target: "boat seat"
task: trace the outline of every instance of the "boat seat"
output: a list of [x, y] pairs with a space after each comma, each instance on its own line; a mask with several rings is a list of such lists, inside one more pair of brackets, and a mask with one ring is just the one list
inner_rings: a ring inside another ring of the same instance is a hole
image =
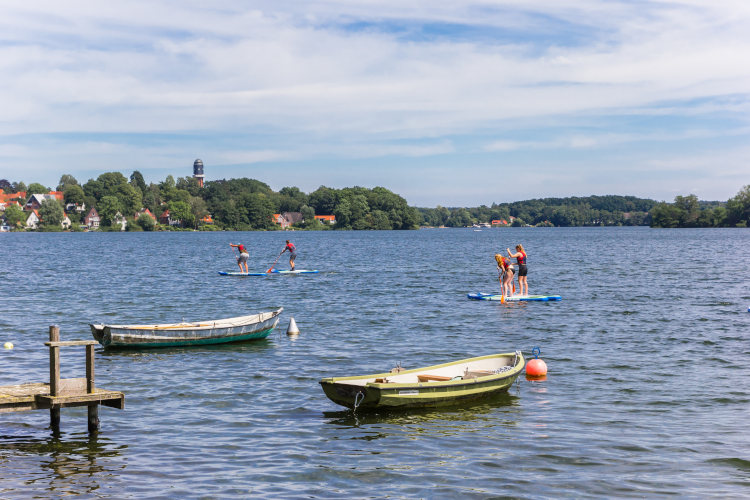
[[464, 375], [463, 377], [464, 379], [475, 378], [481, 377], [494, 374], [494, 372], [489, 370], [477, 370], [469, 371], [467, 370]]
[[433, 375], [425, 374], [418, 374], [417, 377], [419, 382], [442, 381], [447, 381], [452, 379], [452, 377], [446, 376]]

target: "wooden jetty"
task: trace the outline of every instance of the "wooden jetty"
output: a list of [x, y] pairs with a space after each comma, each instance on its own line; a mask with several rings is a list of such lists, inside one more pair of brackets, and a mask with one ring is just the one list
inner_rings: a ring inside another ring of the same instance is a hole
[[[88, 406], [88, 428], [91, 433], [99, 429], [98, 409], [100, 404], [119, 409], [124, 409], [124, 396], [122, 392], [99, 389], [95, 387], [94, 356], [94, 346], [98, 343], [94, 340], [74, 341], [60, 341], [59, 326], [49, 326], [49, 341], [44, 344], [50, 348], [50, 383], [26, 383], [18, 385], [0, 386], [0, 413], [45, 409], [50, 409], [50, 420], [53, 431], [59, 431], [60, 417], [60, 408], [67, 407]], [[86, 346], [86, 378], [60, 379], [60, 347]]]

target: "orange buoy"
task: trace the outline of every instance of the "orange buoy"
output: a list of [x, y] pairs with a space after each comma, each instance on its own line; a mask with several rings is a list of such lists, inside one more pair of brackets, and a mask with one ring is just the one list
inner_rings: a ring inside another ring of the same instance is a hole
[[535, 358], [528, 361], [526, 365], [526, 373], [527, 377], [542, 377], [546, 376], [547, 372], [547, 368], [546, 364], [543, 360], [538, 358], [540, 351], [539, 347], [535, 347], [532, 351], [532, 354], [534, 354]]

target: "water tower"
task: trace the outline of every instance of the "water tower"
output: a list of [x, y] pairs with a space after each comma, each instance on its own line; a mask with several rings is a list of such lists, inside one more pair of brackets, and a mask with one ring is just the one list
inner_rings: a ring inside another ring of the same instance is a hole
[[195, 159], [193, 167], [193, 177], [197, 179], [200, 187], [203, 187], [204, 183], [204, 176], [203, 163], [201, 159]]

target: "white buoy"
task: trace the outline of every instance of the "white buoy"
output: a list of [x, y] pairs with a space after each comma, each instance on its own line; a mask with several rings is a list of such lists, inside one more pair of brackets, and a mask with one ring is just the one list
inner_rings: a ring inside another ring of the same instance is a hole
[[5, 342], [4, 344], [4, 348], [7, 349], [13, 349], [14, 346], [13, 345], [11, 342]]
[[300, 333], [295, 321], [294, 318], [291, 318], [289, 324], [287, 331], [287, 335], [297, 335]]

